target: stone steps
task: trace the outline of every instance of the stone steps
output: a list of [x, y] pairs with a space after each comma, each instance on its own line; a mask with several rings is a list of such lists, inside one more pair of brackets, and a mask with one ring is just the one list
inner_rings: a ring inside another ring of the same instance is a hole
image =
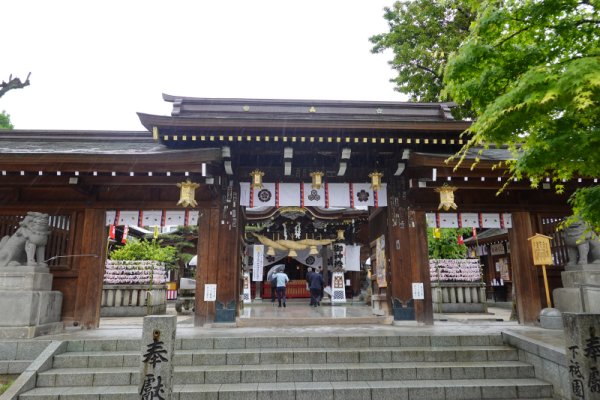
[[[376, 400], [393, 399], [397, 400], [422, 399], [434, 400], [493, 399], [549, 399], [552, 395], [552, 386], [536, 379], [488, 379], [482, 380], [471, 379], [463, 380], [380, 381], [320, 382], [258, 383], [232, 384], [203, 384], [175, 385], [172, 400], [210, 399], [227, 400], [257, 400], [261, 399], [298, 400], [330, 399], [335, 400]], [[18, 397], [23, 400], [45, 399], [67, 400], [94, 399], [102, 400], [130, 398], [137, 395], [137, 386], [119, 386], [71, 387], [36, 388]]]
[[[459, 348], [453, 347], [439, 347], [435, 348], [417, 347], [359, 348], [327, 349], [291, 348], [280, 349], [274, 348], [252, 349], [180, 350], [176, 350], [174, 361], [175, 365], [237, 365], [260, 364], [312, 364], [345, 363], [399, 362], [444, 361], [497, 361], [518, 360], [518, 354], [516, 349], [506, 346], [464, 346]], [[139, 366], [140, 351], [102, 352], [67, 352], [54, 357], [53, 367], [60, 368], [132, 367]]]
[[[179, 384], [253, 383], [362, 381], [416, 380], [489, 379], [534, 378], [534, 371], [531, 365], [518, 361], [495, 361], [491, 362], [417, 362], [408, 364], [404, 363], [367, 363], [314, 365], [310, 364], [233, 365], [211, 366], [176, 366], [174, 370], [174, 383]], [[139, 367], [125, 367], [111, 368], [55, 368], [38, 374], [37, 387], [74, 386], [138, 385], [139, 380]]]
[[[266, 337], [243, 337], [176, 339], [174, 363], [174, 399], [296, 400], [409, 399], [505, 399], [552, 398], [552, 385], [534, 378], [534, 366], [518, 360], [518, 351], [504, 344], [500, 335], [478, 336], [387, 336]], [[52, 356], [52, 367], [37, 374], [36, 387], [20, 395], [19, 399], [78, 399], [122, 399], [137, 396], [141, 352], [139, 340], [70, 341], [65, 347], [66, 351]]]

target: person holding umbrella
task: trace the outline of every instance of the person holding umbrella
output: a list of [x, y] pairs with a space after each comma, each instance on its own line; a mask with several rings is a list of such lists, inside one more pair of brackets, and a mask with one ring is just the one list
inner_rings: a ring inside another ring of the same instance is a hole
[[271, 301], [274, 307], [274, 305], [276, 294], [276, 290], [277, 282], [275, 276], [276, 273], [283, 270], [286, 267], [282, 264], [277, 264], [270, 268], [267, 274], [267, 280], [270, 284], [271, 288]]
[[287, 274], [281, 270], [272, 275], [276, 285], [276, 290], [278, 301], [278, 307], [282, 307], [282, 299], [283, 301], [283, 307], [286, 307], [286, 286], [289, 281]]

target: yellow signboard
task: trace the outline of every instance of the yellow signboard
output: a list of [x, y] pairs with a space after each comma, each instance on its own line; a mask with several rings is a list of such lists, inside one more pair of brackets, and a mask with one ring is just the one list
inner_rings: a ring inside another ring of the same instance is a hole
[[532, 237], [527, 239], [531, 241], [533, 260], [533, 265], [541, 265], [543, 273], [545, 290], [546, 294], [547, 307], [551, 308], [552, 306], [546, 270], [546, 265], [552, 265], [553, 263], [550, 244], [551, 237], [540, 234], [537, 234]]
[[553, 238], [540, 234], [537, 234], [527, 240], [531, 241], [533, 260], [533, 265], [552, 265], [553, 261], [550, 244], [550, 240]]

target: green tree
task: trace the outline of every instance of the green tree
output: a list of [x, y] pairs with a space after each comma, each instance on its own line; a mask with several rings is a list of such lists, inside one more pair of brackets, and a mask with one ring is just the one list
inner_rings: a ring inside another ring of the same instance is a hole
[[177, 264], [177, 249], [172, 246], [163, 246], [160, 241], [154, 240], [150, 241], [144, 240], [130, 239], [125, 245], [111, 252], [109, 258], [112, 260], [154, 260], [162, 262], [166, 264], [168, 268], [174, 268]]
[[467, 249], [465, 245], [458, 242], [458, 236], [469, 235], [470, 237], [472, 230], [469, 228], [441, 228], [437, 229], [433, 228], [428, 228], [427, 232], [428, 236], [428, 243], [429, 259], [455, 259], [466, 258], [467, 253]]
[[0, 129], [13, 129], [14, 127], [11, 123], [10, 119], [10, 115], [5, 112], [6, 111], [2, 111], [0, 114]]
[[[411, 101], [434, 102], [451, 100], [449, 96], [442, 96], [444, 70], [449, 54], [457, 49], [462, 41], [467, 37], [474, 16], [466, 0], [407, 0], [395, 2], [391, 8], [386, 7], [384, 16], [389, 26], [389, 32], [372, 36], [370, 40], [374, 45], [371, 52], [378, 53], [390, 48], [395, 55], [390, 64], [399, 74], [392, 80], [396, 85], [396, 90], [409, 95]], [[471, 115], [466, 101], [462, 106], [454, 108], [453, 113], [457, 118]]]
[[[563, 179], [600, 176], [600, 46], [600, 3], [596, 0], [505, 0], [501, 1], [471, 1], [477, 9], [477, 20], [472, 26], [468, 37], [457, 52], [450, 57], [445, 73], [445, 93], [459, 102], [470, 102], [478, 117], [468, 131], [470, 141], [456, 156], [462, 158], [469, 147], [486, 147], [491, 144], [508, 145], [515, 159], [506, 163], [513, 177], [531, 179], [534, 186], [547, 177], [552, 178], [558, 192], [564, 191]], [[600, 230], [600, 187], [594, 186], [577, 190], [570, 200], [574, 210], [596, 230]]]

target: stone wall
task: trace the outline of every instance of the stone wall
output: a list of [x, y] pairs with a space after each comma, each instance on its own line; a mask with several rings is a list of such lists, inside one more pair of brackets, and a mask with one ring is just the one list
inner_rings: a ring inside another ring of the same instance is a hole
[[535, 377], [543, 380], [552, 383], [554, 390], [554, 395], [555, 399], [570, 399], [570, 389], [569, 374], [564, 345], [558, 346], [548, 344], [547, 340], [543, 341], [538, 341], [513, 331], [508, 332], [504, 331], [502, 335], [504, 342], [518, 349], [519, 360], [534, 365]]

